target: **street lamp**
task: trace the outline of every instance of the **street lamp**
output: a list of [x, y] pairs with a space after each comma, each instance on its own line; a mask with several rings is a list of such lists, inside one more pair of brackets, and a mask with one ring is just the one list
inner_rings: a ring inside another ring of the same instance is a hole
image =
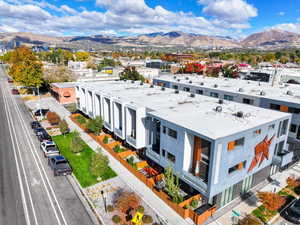
[[101, 194], [103, 199], [105, 211], [107, 213], [106, 201], [106, 197], [104, 196], [104, 192], [105, 191], [101, 190]]

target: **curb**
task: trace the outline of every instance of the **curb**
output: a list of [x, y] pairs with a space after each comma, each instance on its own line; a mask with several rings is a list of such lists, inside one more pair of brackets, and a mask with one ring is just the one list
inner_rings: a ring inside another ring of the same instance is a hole
[[74, 175], [72, 173], [71, 177], [67, 176], [67, 178], [69, 182], [72, 186], [75, 192], [79, 198], [86, 210], [90, 218], [94, 224], [95, 225], [104, 225], [103, 219], [101, 217], [97, 212], [93, 204], [89, 199], [82, 188]]

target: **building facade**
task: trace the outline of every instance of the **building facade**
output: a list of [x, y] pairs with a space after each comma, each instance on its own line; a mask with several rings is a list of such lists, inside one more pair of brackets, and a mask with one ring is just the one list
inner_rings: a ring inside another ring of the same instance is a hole
[[286, 160], [282, 157], [282, 152], [286, 149], [287, 135], [291, 119], [290, 114], [232, 102], [221, 102], [211, 97], [196, 95], [156, 86], [130, 81], [119, 81], [96, 84], [80, 84], [76, 85], [77, 106], [82, 112], [92, 118], [98, 116], [103, 118], [105, 128], [134, 149], [145, 154], [148, 159], [162, 167], [172, 166], [182, 182], [192, 190], [200, 193], [206, 203], [215, 204], [222, 208], [239, 195], [245, 193], [276, 171], [274, 169], [274, 162]]

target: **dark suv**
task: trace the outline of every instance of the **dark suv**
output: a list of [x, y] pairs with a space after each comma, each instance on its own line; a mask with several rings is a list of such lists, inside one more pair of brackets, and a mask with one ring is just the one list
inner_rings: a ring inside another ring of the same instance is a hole
[[63, 175], [63, 176], [72, 174], [72, 170], [68, 162], [64, 157], [60, 155], [56, 155], [58, 156], [50, 156], [48, 159], [48, 164], [53, 171], [54, 175], [55, 176], [59, 176]]
[[300, 199], [299, 199], [295, 201], [292, 204], [282, 212], [281, 215], [283, 217], [287, 220], [293, 223], [294, 224], [300, 224]]

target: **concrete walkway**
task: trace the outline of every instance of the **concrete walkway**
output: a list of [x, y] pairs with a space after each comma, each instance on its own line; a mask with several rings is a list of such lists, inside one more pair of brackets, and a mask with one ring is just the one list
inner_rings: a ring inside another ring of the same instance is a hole
[[[232, 207], [230, 207], [230, 210], [225, 213], [224, 214], [213, 221], [206, 224], [213, 225], [229, 225], [233, 224], [232, 221], [232, 210], [236, 211], [237, 212], [242, 215], [242, 216], [250, 213], [256, 208], [261, 205], [261, 204], [255, 194], [249, 198]], [[270, 183], [268, 183], [261, 188], [260, 187], [259, 191], [266, 192], [277, 192], [286, 186], [286, 180], [289, 176], [294, 175], [297, 177], [300, 177], [300, 164], [297, 164], [287, 170], [284, 171], [276, 174], [271, 177], [274, 181]]]
[[[94, 150], [98, 148], [102, 149], [103, 153], [109, 157], [110, 162], [110, 166], [126, 184], [140, 196], [143, 200], [149, 204], [149, 205], [161, 219], [162, 224], [177, 225], [190, 225], [195, 223], [190, 219], [184, 219], [166, 204], [157, 196], [143, 183], [126, 169], [120, 162], [113, 157], [94, 140], [72, 121], [69, 117], [70, 114], [63, 106], [56, 102], [56, 100], [52, 98], [44, 98], [39, 101], [40, 106], [45, 108], [49, 108], [51, 111], [55, 111], [61, 118], [65, 119], [69, 126], [71, 130], [77, 130], [84, 141]], [[31, 101], [26, 104], [31, 108], [38, 103]]]

